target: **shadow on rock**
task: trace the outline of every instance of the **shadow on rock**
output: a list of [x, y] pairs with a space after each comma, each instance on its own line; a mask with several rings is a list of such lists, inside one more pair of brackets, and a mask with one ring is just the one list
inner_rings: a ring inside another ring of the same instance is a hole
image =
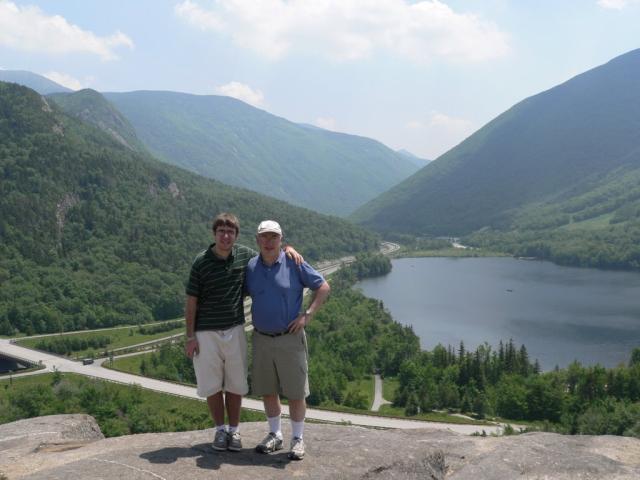
[[202, 443], [189, 448], [179, 447], [169, 447], [144, 453], [139, 456], [153, 464], [169, 464], [174, 463], [181, 458], [189, 458], [198, 457], [195, 464], [200, 468], [207, 469], [218, 470], [222, 464], [226, 464], [242, 466], [257, 466], [270, 467], [279, 469], [283, 469], [291, 462], [286, 451], [275, 454], [264, 454], [256, 453], [254, 449], [243, 449], [238, 452], [232, 452], [228, 451], [222, 452], [214, 451], [209, 443]]

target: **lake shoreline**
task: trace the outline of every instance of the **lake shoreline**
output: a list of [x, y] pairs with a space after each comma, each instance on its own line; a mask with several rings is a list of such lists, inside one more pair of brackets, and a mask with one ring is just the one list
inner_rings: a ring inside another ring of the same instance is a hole
[[[409, 257], [404, 255], [393, 259], [394, 269], [387, 276], [361, 281], [357, 285], [366, 296], [383, 301], [395, 320], [404, 325], [411, 325], [419, 338], [423, 349], [430, 350], [438, 343], [456, 348], [462, 340], [469, 349], [488, 342], [495, 350], [500, 340], [507, 343], [511, 337], [519, 345], [524, 343], [533, 359], [538, 358], [544, 370], [550, 370], [556, 366], [565, 367], [575, 359], [586, 365], [599, 363], [610, 368], [627, 361], [633, 348], [640, 345], [640, 308], [635, 300], [635, 293], [640, 286], [640, 273], [609, 271], [562, 266], [544, 260], [522, 261], [504, 256]], [[416, 273], [423, 265], [426, 277]]]

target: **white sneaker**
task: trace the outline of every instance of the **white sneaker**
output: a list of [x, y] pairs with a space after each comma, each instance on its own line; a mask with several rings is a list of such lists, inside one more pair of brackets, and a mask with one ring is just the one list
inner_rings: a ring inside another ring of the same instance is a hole
[[291, 442], [290, 451], [288, 455], [290, 459], [296, 460], [300, 460], [304, 457], [305, 453], [305, 445], [303, 439], [298, 437], [294, 437]]

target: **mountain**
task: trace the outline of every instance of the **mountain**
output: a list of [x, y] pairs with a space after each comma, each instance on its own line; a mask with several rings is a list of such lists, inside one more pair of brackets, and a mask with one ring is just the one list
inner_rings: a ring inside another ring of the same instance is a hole
[[71, 92], [72, 90], [57, 83], [45, 77], [28, 71], [10, 70], [0, 70], [0, 81], [15, 83], [26, 86], [36, 91], [42, 95], [58, 92]]
[[[518, 250], [518, 242], [544, 242], [532, 251], [543, 257], [554, 256], [550, 250], [567, 249], [569, 243], [577, 244], [580, 239], [589, 239], [590, 247], [582, 253], [570, 253], [584, 258], [575, 263], [590, 263], [586, 252], [605, 256], [604, 266], [640, 266], [640, 254], [634, 246], [640, 210], [640, 49], [623, 55], [547, 91], [523, 100], [490, 122], [457, 146], [407, 179], [359, 209], [352, 217], [360, 223], [380, 230], [437, 235], [463, 235], [478, 231], [499, 235], [509, 232], [509, 239], [500, 238], [501, 243], [511, 243], [510, 251]], [[626, 253], [611, 252], [610, 242], [620, 243], [621, 235]]]
[[396, 150], [396, 153], [403, 156], [419, 168], [423, 167], [427, 164], [431, 162], [431, 160], [426, 159], [419, 157], [408, 151], [404, 149]]
[[204, 176], [273, 196], [295, 204], [330, 214], [345, 215], [416, 171], [418, 167], [412, 162], [376, 141], [362, 137], [338, 133], [291, 122], [229, 97], [193, 95], [173, 92], [140, 91], [125, 93], [104, 93], [105, 97], [129, 120], [136, 130], [138, 137], [154, 155], [168, 163], [180, 166]]
[[63, 93], [53, 94], [49, 96], [68, 114], [95, 126], [109, 134], [120, 143], [128, 148], [142, 152], [146, 150], [137, 137], [135, 130], [125, 117], [109, 102], [99, 92], [89, 89], [85, 89], [71, 93]]
[[343, 220], [323, 215], [271, 198], [204, 178], [158, 161], [146, 153], [130, 149], [108, 133], [65, 113], [51, 100], [16, 84], [0, 82], [0, 316], [0, 334], [12, 334], [15, 330], [31, 333], [91, 328], [176, 317], [183, 313], [184, 282], [194, 256], [211, 242], [211, 218], [220, 211], [233, 211], [242, 221], [241, 243], [252, 246], [255, 226], [261, 219], [274, 218], [281, 222], [289, 240], [310, 260], [338, 257], [377, 247], [377, 237]]

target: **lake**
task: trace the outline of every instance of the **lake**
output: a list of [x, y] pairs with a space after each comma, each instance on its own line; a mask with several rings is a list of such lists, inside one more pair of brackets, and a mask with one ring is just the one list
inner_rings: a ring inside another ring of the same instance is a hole
[[393, 260], [393, 271], [386, 276], [365, 280], [357, 284], [366, 296], [382, 300], [397, 322], [414, 327], [424, 349], [431, 349], [438, 344], [458, 346], [462, 339], [467, 349], [474, 349], [485, 341], [496, 348], [500, 340], [507, 341], [512, 338], [518, 347], [524, 343], [532, 361], [537, 358], [544, 370], [552, 369], [556, 364], [563, 368], [575, 359], [588, 366], [597, 363], [609, 367], [628, 361], [632, 349], [640, 346], [640, 274], [558, 266], [548, 262], [519, 260], [512, 258], [405, 258]]

